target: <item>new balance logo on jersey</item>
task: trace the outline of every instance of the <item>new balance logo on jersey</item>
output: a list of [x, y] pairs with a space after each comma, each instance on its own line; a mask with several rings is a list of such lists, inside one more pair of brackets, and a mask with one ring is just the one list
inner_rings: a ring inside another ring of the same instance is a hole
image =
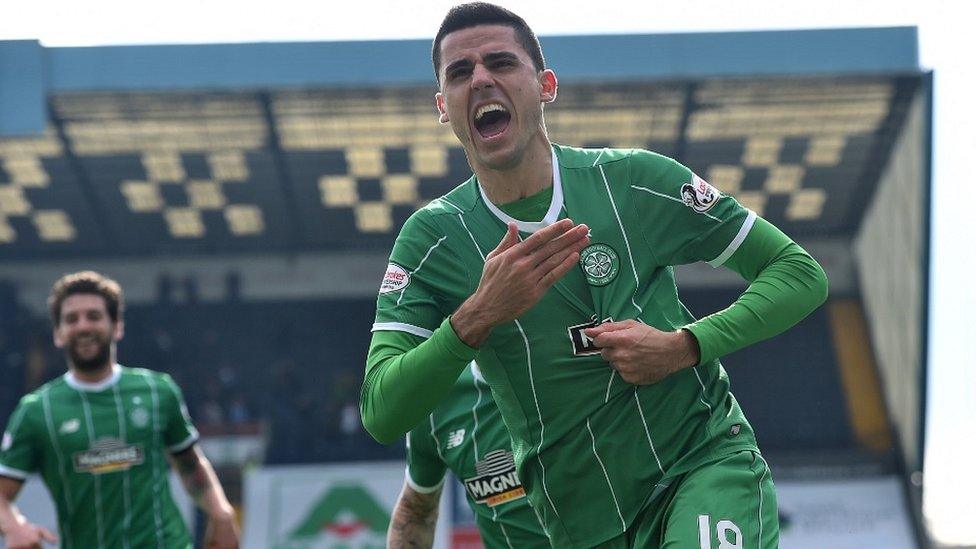
[[502, 503], [525, 497], [525, 491], [516, 473], [513, 453], [506, 450], [500, 449], [486, 454], [483, 460], [476, 462], [476, 477], [465, 479], [464, 484], [469, 495], [477, 504], [487, 504], [490, 508]]
[[142, 445], [127, 445], [123, 441], [112, 438], [104, 438], [99, 440], [88, 450], [74, 453], [72, 457], [75, 471], [81, 473], [101, 474], [129, 469], [133, 466], [143, 463], [144, 455]]
[[595, 315], [589, 322], [568, 327], [568, 331], [573, 347], [573, 354], [576, 356], [587, 356], [600, 354], [601, 350], [584, 332], [584, 329], [593, 328], [605, 322], [611, 322], [612, 318], [607, 318], [602, 321], [597, 321]]
[[693, 174], [691, 182], [683, 184], [680, 191], [682, 201], [688, 206], [700, 213], [705, 213], [717, 203], [721, 195], [717, 189], [698, 176]]
[[464, 439], [466, 429], [460, 429], [449, 433], [447, 441], [446, 449], [450, 450], [461, 445]]
[[80, 420], [76, 418], [72, 418], [63, 422], [58, 430], [60, 434], [69, 434], [74, 433], [78, 431], [80, 427]]

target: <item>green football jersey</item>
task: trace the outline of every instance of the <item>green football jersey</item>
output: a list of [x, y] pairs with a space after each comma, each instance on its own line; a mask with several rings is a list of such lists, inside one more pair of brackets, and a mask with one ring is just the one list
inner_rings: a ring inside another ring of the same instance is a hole
[[418, 426], [407, 435], [407, 482], [416, 492], [431, 493], [442, 487], [447, 469], [452, 471], [464, 485], [468, 503], [474, 513], [485, 546], [489, 548], [528, 548], [549, 547], [549, 541], [543, 529], [540, 518], [530, 506], [516, 472], [510, 437], [486, 383], [472, 367], [467, 367], [454, 388], [441, 405], [432, 412], [427, 423]]
[[478, 286], [486, 255], [502, 240], [508, 221], [517, 223], [523, 237], [564, 217], [589, 226], [592, 242], [581, 253], [580, 266], [563, 277], [521, 319], [496, 327], [475, 356], [511, 434], [518, 473], [555, 546], [590, 546], [622, 534], [637, 514], [683, 472], [737, 450], [757, 448], [753, 432], [730, 391], [728, 377], [717, 359], [683, 370], [653, 385], [637, 386], [622, 381], [581, 331], [601, 321], [635, 319], [661, 330], [672, 331], [696, 320], [679, 301], [672, 266], [701, 261], [720, 266], [735, 252], [755, 222], [756, 215], [669, 158], [641, 150], [587, 150], [553, 146], [553, 198], [543, 221], [516, 221], [489, 202], [475, 177], [410, 216], [397, 238], [378, 298], [374, 330], [398, 330], [427, 338]]
[[0, 448], [0, 475], [22, 479], [38, 471], [56, 504], [62, 547], [78, 549], [101, 548], [190, 548], [189, 533], [170, 493], [166, 454], [184, 451], [198, 440], [198, 433], [191, 423], [181, 392], [169, 375], [142, 369], [132, 369], [116, 365], [110, 378], [96, 384], [80, 382], [69, 372], [23, 397], [11, 417]]

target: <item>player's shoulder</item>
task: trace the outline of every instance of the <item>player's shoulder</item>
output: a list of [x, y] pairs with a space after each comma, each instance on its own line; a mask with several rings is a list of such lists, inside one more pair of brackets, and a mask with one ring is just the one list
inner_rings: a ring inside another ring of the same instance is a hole
[[477, 203], [479, 195], [476, 178], [473, 176], [468, 179], [440, 197], [431, 201], [416, 213], [422, 216], [436, 217], [446, 215], [456, 215], [459, 213], [471, 211]]
[[143, 367], [131, 367], [121, 366], [121, 378], [123, 382], [139, 381], [166, 386], [176, 386], [176, 383], [168, 373], [158, 371]]
[[570, 169], [582, 169], [608, 165], [627, 159], [633, 153], [633, 149], [603, 148], [581, 148], [552, 143], [557, 159], [561, 168]]
[[415, 241], [419, 243], [424, 243], [430, 240], [438, 240], [451, 230], [453, 224], [446, 221], [448, 216], [453, 216], [471, 211], [474, 207], [478, 198], [477, 183], [473, 177], [440, 197], [435, 199], [413, 213], [404, 223], [399, 232], [398, 241]]

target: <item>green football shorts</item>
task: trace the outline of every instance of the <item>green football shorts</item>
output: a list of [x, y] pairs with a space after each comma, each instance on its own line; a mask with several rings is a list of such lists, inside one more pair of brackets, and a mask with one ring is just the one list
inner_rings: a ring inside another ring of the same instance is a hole
[[627, 532], [598, 546], [603, 549], [650, 548], [671, 549], [776, 549], [779, 542], [779, 526], [776, 494], [768, 466], [760, 454], [752, 451], [740, 451], [693, 470], [676, 479], [663, 493], [648, 504], [631, 525]]

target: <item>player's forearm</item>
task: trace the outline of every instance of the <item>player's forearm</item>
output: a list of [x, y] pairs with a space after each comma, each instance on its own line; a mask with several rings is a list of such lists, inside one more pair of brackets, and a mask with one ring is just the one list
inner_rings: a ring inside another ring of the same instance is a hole
[[364, 427], [379, 442], [387, 444], [397, 440], [424, 419], [449, 392], [463, 369], [474, 357], [477, 352], [461, 342], [451, 328], [447, 320], [430, 337], [411, 348], [410, 340], [395, 332], [375, 332], [367, 360], [367, 369], [361, 393], [360, 406]]
[[729, 308], [704, 318], [686, 327], [697, 339], [700, 349], [700, 362], [704, 363], [747, 346], [774, 336], [793, 326], [808, 315], [826, 300], [828, 288], [826, 275], [820, 265], [800, 247], [768, 223], [764, 222], [755, 239], [749, 239], [731, 260], [729, 266], [751, 281], [749, 287]]
[[438, 513], [439, 491], [431, 494], [421, 494], [413, 490], [406, 485], [393, 511], [388, 531], [387, 544], [388, 549], [427, 548], [432, 546], [434, 538]]
[[193, 447], [174, 457], [182, 482], [187, 492], [197, 505], [212, 519], [225, 519], [232, 518], [234, 514], [233, 508], [228, 501], [214, 470], [211, 464], [195, 444]]
[[24, 523], [26, 519], [11, 501], [0, 495], [0, 535], [5, 535], [16, 525]]

